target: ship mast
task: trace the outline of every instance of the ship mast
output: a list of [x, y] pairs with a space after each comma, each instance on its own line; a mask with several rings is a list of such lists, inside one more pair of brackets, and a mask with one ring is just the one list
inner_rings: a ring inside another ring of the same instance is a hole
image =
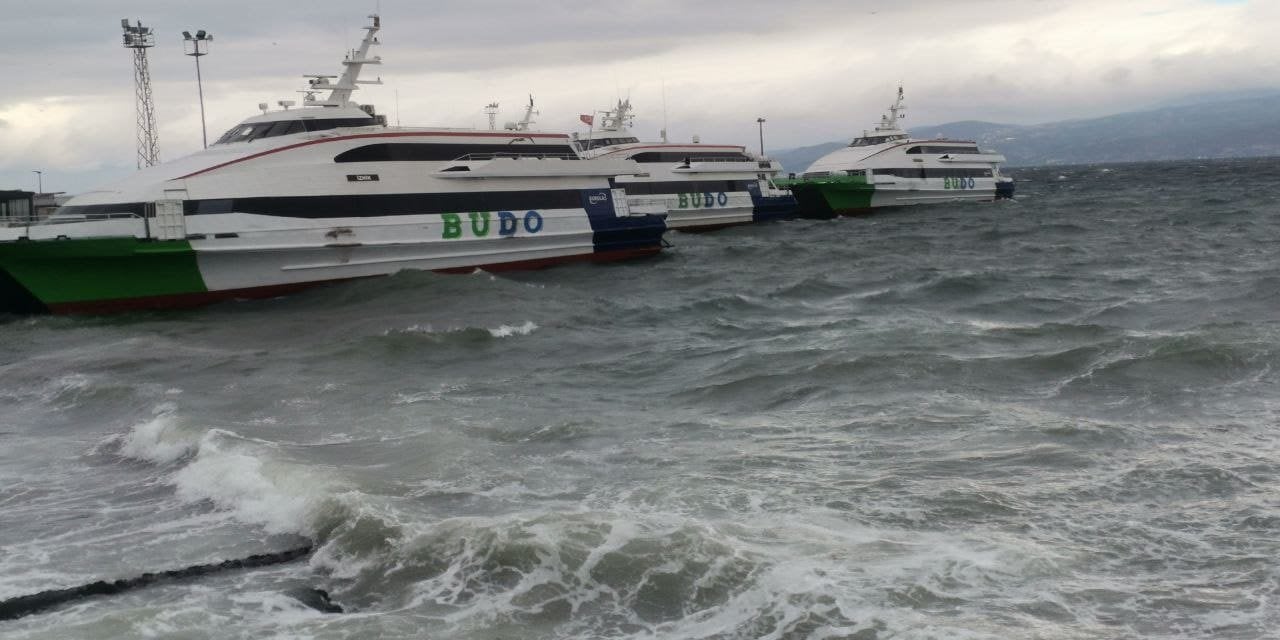
[[635, 117], [631, 112], [632, 108], [629, 99], [623, 100], [619, 100], [614, 111], [603, 111], [600, 131], [622, 132], [631, 124]]
[[[305, 106], [316, 106], [339, 107], [356, 106], [350, 100], [352, 92], [358, 89], [361, 84], [382, 85], [380, 77], [372, 81], [362, 81], [358, 79], [364, 65], [381, 65], [381, 56], [369, 56], [370, 47], [380, 44], [375, 34], [380, 30], [380, 15], [371, 14], [372, 24], [364, 27], [366, 33], [358, 49], [349, 51], [343, 61], [344, 71], [340, 77], [329, 75], [305, 75], [309, 80], [309, 89], [302, 92], [306, 94], [303, 101]], [[323, 90], [330, 90], [330, 95], [324, 100], [316, 100], [314, 93]]]
[[541, 115], [536, 111], [534, 109], [534, 99], [531, 94], [523, 117], [516, 125], [516, 130], [521, 131], [525, 131], [529, 130], [530, 125], [536, 122], [531, 118], [535, 115]]
[[876, 132], [895, 132], [899, 131], [899, 127], [897, 123], [899, 119], [905, 117], [905, 107], [902, 103], [904, 97], [902, 85], [898, 87], [897, 97], [895, 103], [889, 107], [889, 114], [883, 115], [880, 123], [876, 128]]

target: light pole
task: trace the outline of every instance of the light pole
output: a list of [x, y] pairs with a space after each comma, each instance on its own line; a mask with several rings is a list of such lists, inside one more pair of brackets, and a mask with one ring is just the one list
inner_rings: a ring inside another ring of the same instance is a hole
[[184, 45], [184, 55], [192, 56], [195, 60], [200, 106], [202, 130], [202, 141], [205, 148], [207, 148], [207, 134], [205, 124], [205, 115], [199, 57], [207, 55], [209, 46], [212, 40], [212, 35], [203, 30], [198, 30], [194, 36], [188, 31], [183, 31]]
[[38, 178], [38, 194], [43, 194], [42, 177], [43, 172], [39, 170], [33, 170], [33, 173], [36, 173]]
[[762, 158], [764, 155], [763, 125], [766, 121], [766, 119], [762, 117], [758, 117], [757, 121], [759, 128], [760, 150], [760, 154]]

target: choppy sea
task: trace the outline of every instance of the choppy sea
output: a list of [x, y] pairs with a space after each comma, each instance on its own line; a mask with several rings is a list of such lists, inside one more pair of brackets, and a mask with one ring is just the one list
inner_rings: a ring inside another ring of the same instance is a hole
[[[895, 638], [1265, 638], [1280, 630], [1280, 158], [1021, 169], [1016, 201], [981, 205], [938, 205], [828, 221], [793, 221], [669, 238], [675, 247], [652, 260], [497, 276], [408, 273], [265, 301], [229, 303], [196, 311], [99, 317], [8, 317], [0, 322], [0, 599], [291, 548], [313, 539], [316, 552], [296, 563], [230, 571], [82, 600], [0, 624], [4, 638]], [[321, 613], [295, 595], [323, 589], [345, 613]]]

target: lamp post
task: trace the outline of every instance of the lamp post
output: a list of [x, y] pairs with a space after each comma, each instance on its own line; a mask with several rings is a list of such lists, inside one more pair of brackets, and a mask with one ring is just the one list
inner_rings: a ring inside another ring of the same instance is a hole
[[183, 31], [184, 47], [185, 55], [192, 56], [195, 60], [202, 126], [202, 141], [205, 148], [207, 148], [207, 134], [205, 124], [205, 115], [199, 57], [207, 55], [209, 46], [212, 40], [212, 35], [203, 30], [198, 30], [194, 36], [188, 31]]
[[43, 194], [42, 177], [43, 172], [39, 170], [33, 170], [33, 173], [36, 173], [38, 178], [38, 194]]
[[766, 119], [762, 117], [758, 117], [757, 121], [759, 128], [760, 150], [760, 154], [762, 158], [764, 155], [763, 125], [766, 121]]

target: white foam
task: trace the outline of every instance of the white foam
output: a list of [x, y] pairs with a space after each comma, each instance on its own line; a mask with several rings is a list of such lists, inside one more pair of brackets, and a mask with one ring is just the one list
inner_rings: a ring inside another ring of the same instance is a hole
[[1003, 322], [980, 319], [965, 319], [962, 323], [977, 329], [985, 331], [997, 331], [1010, 330], [1033, 329], [1043, 325], [1032, 323]]
[[490, 334], [494, 337], [499, 338], [509, 337], [515, 335], [528, 335], [539, 327], [531, 321], [527, 321], [519, 326], [502, 325], [495, 329], [489, 329]]
[[[416, 324], [400, 329], [388, 329], [383, 332], [384, 336], [404, 334], [443, 335], [468, 331], [470, 327], [453, 327], [442, 329], [437, 329], [429, 324]], [[518, 335], [528, 335], [540, 327], [532, 321], [527, 321], [522, 324], [516, 326], [504, 324], [492, 329], [486, 329], [492, 337], [503, 338]]]
[[120, 455], [130, 458], [162, 465], [172, 464], [191, 453], [198, 443], [191, 434], [185, 433], [180, 429], [173, 405], [167, 403], [156, 407], [153, 419], [135, 425], [121, 440]]
[[383, 332], [383, 336], [390, 336], [400, 334], [431, 334], [436, 332], [430, 323], [425, 325], [415, 324], [402, 329], [388, 329]]
[[176, 472], [172, 478], [180, 498], [192, 502], [209, 500], [221, 508], [232, 511], [238, 520], [263, 526], [268, 533], [293, 533], [310, 536], [314, 534], [314, 518], [332, 484], [299, 467], [261, 457], [239, 442], [235, 434], [213, 428], [202, 438], [194, 460]]

